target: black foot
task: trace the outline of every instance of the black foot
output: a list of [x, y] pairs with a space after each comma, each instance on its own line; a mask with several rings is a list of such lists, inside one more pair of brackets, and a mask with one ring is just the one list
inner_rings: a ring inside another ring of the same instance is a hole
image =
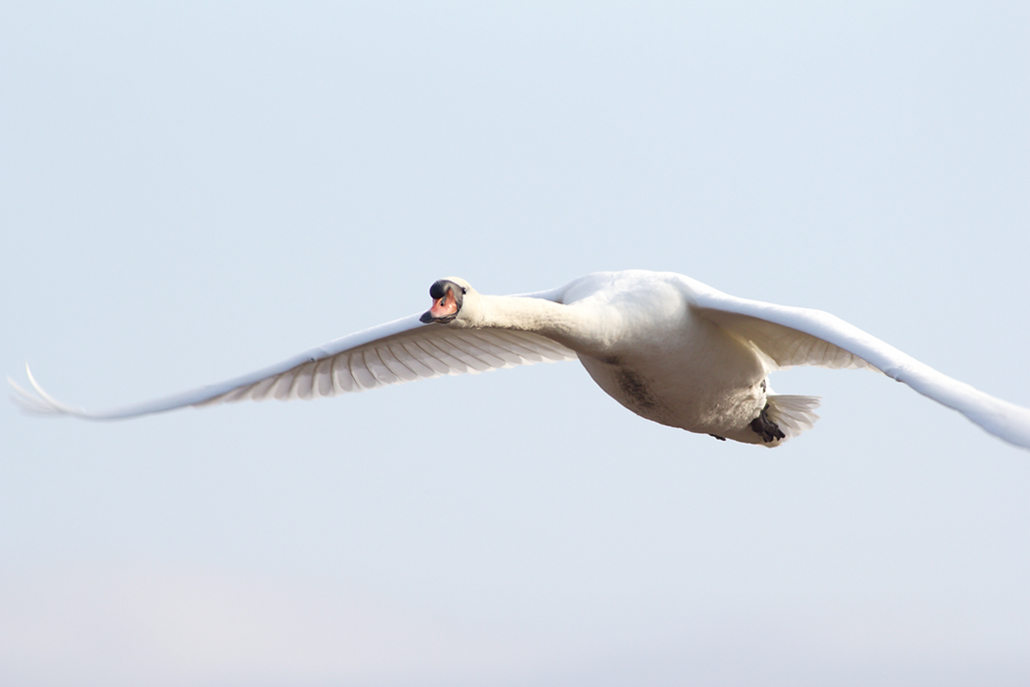
[[712, 434], [709, 434], [709, 436], [711, 436], [716, 439], [722, 441], [726, 441], [726, 438], [724, 437]]
[[766, 414], [770, 404], [767, 403], [757, 418], [750, 423], [750, 428], [762, 437], [763, 442], [768, 443], [776, 439], [784, 439], [785, 435], [775, 422], [771, 422]]

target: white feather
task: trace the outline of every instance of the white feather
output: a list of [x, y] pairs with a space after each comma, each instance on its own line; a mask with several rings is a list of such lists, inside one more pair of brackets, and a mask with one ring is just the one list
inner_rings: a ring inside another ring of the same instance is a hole
[[415, 315], [335, 340], [280, 363], [231, 380], [148, 402], [98, 412], [70, 406], [54, 399], [40, 386], [26, 366], [27, 375], [35, 394], [27, 391], [8, 378], [16, 394], [13, 399], [28, 413], [46, 415], [64, 415], [95, 420], [125, 419], [190, 406], [201, 406], [244, 400], [276, 400], [309, 399], [377, 388], [383, 386], [439, 376], [481, 372], [523, 365], [576, 359], [573, 352], [555, 342], [530, 332], [463, 330], [422, 323]]
[[[99, 412], [68, 406], [49, 395], [26, 368], [34, 394], [10, 380], [18, 404], [28, 413], [108, 420], [134, 417], [178, 408], [244, 400], [318, 398], [428, 378], [579, 358], [604, 390], [636, 413], [661, 423], [744, 442], [777, 445], [814, 425], [816, 397], [767, 395], [765, 377], [768, 371], [801, 365], [878, 370], [938, 402], [960, 412], [991, 433], [1015, 445], [1030, 449], [1030, 409], [1003, 401], [937, 371], [829, 313], [733, 297], [679, 274], [636, 271], [590, 274], [558, 289], [512, 297], [483, 296], [458, 279], [467, 294], [458, 318], [448, 324], [424, 324], [414, 315], [338, 339], [271, 367], [218, 384], [145, 403]], [[764, 413], [785, 435], [771, 440], [752, 427]]]

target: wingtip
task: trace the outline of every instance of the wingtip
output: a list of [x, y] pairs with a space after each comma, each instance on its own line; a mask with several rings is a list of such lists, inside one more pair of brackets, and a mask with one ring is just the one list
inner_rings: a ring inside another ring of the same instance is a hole
[[40, 385], [32, 373], [27, 362], [24, 369], [33, 391], [26, 390], [8, 375], [7, 380], [14, 392], [10, 397], [23, 413], [38, 416], [85, 416], [84, 412], [61, 403], [49, 395]]
[[53, 413], [43, 401], [35, 395], [25, 389], [12, 378], [8, 375], [7, 380], [13, 391], [9, 396], [10, 400], [17, 406], [20, 411], [26, 414], [37, 415], [49, 415]]

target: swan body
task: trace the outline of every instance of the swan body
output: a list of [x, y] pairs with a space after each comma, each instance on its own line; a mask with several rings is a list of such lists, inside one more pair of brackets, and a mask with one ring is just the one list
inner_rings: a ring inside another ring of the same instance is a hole
[[218, 384], [163, 399], [104, 412], [92, 412], [62, 404], [47, 394], [28, 372], [34, 394], [12, 382], [18, 402], [29, 412], [99, 420], [127, 418], [179, 408], [242, 400], [312, 398], [368, 389], [423, 378], [578, 358], [594, 381], [619, 403], [646, 419], [723, 439], [774, 447], [814, 426], [817, 397], [775, 395], [768, 384], [768, 372], [802, 364], [839, 368], [866, 368], [881, 372], [962, 413], [989, 432], [1019, 447], [1030, 448], [1030, 410], [991, 396], [944, 375], [826, 312], [735, 298], [682, 275], [632, 270], [591, 274], [554, 290], [514, 296], [484, 296], [459, 277], [437, 280], [429, 290], [434, 303], [428, 311], [344, 337], [272, 367]]

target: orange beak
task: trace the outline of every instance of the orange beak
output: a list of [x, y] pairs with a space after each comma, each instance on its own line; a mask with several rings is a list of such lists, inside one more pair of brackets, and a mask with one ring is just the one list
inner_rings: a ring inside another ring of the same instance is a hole
[[435, 300], [429, 312], [434, 319], [438, 319], [455, 315], [457, 311], [457, 302], [451, 289], [447, 289], [444, 295], [440, 299]]

